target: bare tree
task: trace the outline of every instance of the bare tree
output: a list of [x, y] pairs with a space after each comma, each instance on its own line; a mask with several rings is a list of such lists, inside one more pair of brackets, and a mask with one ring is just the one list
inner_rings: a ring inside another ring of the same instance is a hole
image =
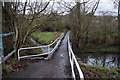
[[85, 43], [87, 43], [84, 41], [87, 41], [88, 37], [88, 28], [92, 20], [92, 17], [94, 17], [94, 14], [98, 7], [100, 0], [98, 0], [95, 2], [89, 2], [90, 0], [85, 1], [85, 0], [83, 1], [85, 2], [79, 3], [81, 2], [77, 2], [76, 5], [72, 11], [71, 10], [70, 17], [72, 17], [73, 20], [70, 22], [72, 22], [71, 27], [72, 32], [73, 36], [72, 34], [74, 40], [73, 41], [74, 47], [78, 47], [80, 51], [82, 51]]
[[118, 7], [118, 32], [120, 32], [120, 2], [119, 0]]
[[[18, 48], [24, 45], [28, 36], [33, 32], [40, 27], [40, 25], [44, 23], [47, 19], [48, 15], [43, 15], [44, 12], [45, 14], [45, 10], [48, 6], [50, 2], [51, 1], [47, 2], [29, 2], [26, 0], [27, 1], [23, 3], [23, 2], [6, 3], [5, 2], [3, 7], [4, 11], [3, 9], [4, 15], [5, 20], [6, 18], [5, 22], [7, 20], [7, 23], [9, 23], [11, 27], [9, 28], [10, 30], [15, 32], [16, 34], [16, 44], [17, 48]], [[6, 22], [4, 23], [5, 25], [6, 23]], [[5, 26], [8, 27], [8, 25]], [[9, 16], [9, 20], [8, 18]], [[42, 21], [41, 19], [42, 17]], [[4, 27], [3, 28], [4, 30]]]
[[118, 32], [120, 32], [120, 0], [112, 0], [114, 4], [115, 8], [118, 8]]

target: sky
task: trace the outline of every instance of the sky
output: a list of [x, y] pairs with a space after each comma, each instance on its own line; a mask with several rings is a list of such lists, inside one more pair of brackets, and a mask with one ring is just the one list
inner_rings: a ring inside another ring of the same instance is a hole
[[[110, 12], [115, 12], [111, 15], [113, 15], [117, 16], [118, 9], [114, 7], [114, 5], [113, 0], [100, 0], [100, 3], [95, 14], [96, 15], [100, 15], [100, 11], [104, 11], [105, 12], [109, 11]], [[77, 0], [64, 0], [64, 1], [69, 2], [73, 2]], [[89, 0], [95, 2], [96, 1], [98, 0]], [[61, 0], [57, 0], [58, 2], [63, 1]], [[110, 13], [107, 13], [107, 15], [110, 15]], [[83, 0], [79, 0], [82, 2]], [[88, 0], [84, 0], [86, 1], [88, 1]], [[56, 0], [55, 0], [55, 1], [56, 1]]]
[[[99, 14], [100, 11], [103, 11], [106, 12], [107, 11], [115, 12], [113, 15], [116, 15], [117, 16], [117, 13], [118, 11], [117, 8], [116, 9], [114, 8], [113, 0], [100, 0], [100, 3], [98, 8], [95, 14], [95, 15], [101, 15]], [[73, 2], [77, 0], [63, 0], [67, 2]], [[62, 1], [62, 0], [54, 0], [59, 2]], [[91, 0], [91, 1], [97, 1], [97, 0]], [[49, 0], [46, 0], [46, 1], [49, 1]], [[45, 0], [44, 0], [45, 1]], [[79, 0], [78, 0], [79, 1]], [[82, 1], [82, 0], [81, 1]], [[86, 0], [87, 1], [87, 0]]]
[[117, 13], [113, 15], [117, 15], [118, 10], [117, 9], [116, 7], [115, 9], [113, 2], [112, 1], [114, 0], [101, 0], [98, 8], [95, 14], [98, 15], [99, 13], [99, 11], [110, 11], [115, 12]]
[[[107, 11], [115, 12], [114, 15], [117, 15], [118, 10], [116, 9], [118, 8], [115, 9], [112, 1], [114, 0], [100, 0], [100, 3], [98, 8], [95, 14], [96, 15], [100, 15], [99, 12], [102, 11], [106, 12]], [[66, 2], [74, 2], [79, 0], [64, 0]], [[29, 0], [32, 1], [45, 1], [45, 2], [50, 0]], [[62, 0], [52, 0], [55, 2], [61, 2]], [[27, 0], [18, 0], [16, 1], [21, 1], [25, 2]], [[1, 0], [6, 2], [7, 1], [12, 1], [10, 0]], [[90, 0], [93, 1], [97, 1], [95, 0]], [[16, 0], [11, 0], [14, 1]], [[80, 1], [83, 1], [81, 0]], [[86, 0], [86, 1], [87, 1], [88, 0]]]

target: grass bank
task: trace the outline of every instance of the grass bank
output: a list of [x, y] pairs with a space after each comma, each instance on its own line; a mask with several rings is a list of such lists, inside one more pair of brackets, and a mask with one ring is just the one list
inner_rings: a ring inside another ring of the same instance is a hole
[[88, 48], [84, 49], [83, 53], [84, 52], [89, 52], [96, 53], [100, 52], [98, 53], [119, 53], [120, 52], [119, 48], [120, 50], [120, 46], [106, 46], [108, 47], [102, 46], [97, 46], [91, 47], [89, 46]]
[[97, 78], [100, 79], [120, 79], [120, 68], [111, 68], [96, 66], [91, 66], [83, 64], [80, 64], [80, 66], [83, 72], [85, 79]]
[[60, 36], [61, 33], [59, 32], [60, 33], [56, 32], [36, 32], [31, 35], [31, 36], [41, 44], [45, 44], [43, 45], [48, 44], [49, 44], [55, 40], [58, 36]]

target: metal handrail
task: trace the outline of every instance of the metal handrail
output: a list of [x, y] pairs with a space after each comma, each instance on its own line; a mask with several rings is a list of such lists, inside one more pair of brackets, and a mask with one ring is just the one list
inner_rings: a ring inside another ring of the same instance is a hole
[[74, 54], [70, 44], [69, 35], [68, 38], [68, 49], [69, 53], [70, 63], [72, 71], [72, 78], [74, 78], [74, 80], [76, 80], [76, 74], [74, 70], [74, 63], [76, 65], [78, 73], [79, 73], [79, 78], [82, 80], [84, 80], [84, 77], [81, 69], [80, 68], [80, 67]]
[[[34, 47], [30, 47], [22, 48], [18, 49], [18, 60], [20, 60], [22, 58], [33, 57], [45, 55], [48, 55], [48, 59], [50, 59], [52, 56], [54, 52], [57, 48], [61, 41], [64, 35], [64, 33], [62, 33], [54, 42], [48, 45], [38, 46]], [[46, 53], [39, 54], [35, 55], [23, 56], [21, 57], [20, 55], [20, 51], [23, 50], [33, 49], [42, 48], [46, 48], [44, 47], [48, 48], [48, 52]], [[57, 42], [56, 46], [50, 51], [50, 46], [51, 46], [56, 43]]]

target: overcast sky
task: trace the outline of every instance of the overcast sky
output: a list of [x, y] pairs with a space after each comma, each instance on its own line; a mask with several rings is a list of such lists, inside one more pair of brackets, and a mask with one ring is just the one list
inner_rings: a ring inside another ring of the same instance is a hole
[[[116, 13], [112, 14], [117, 16], [117, 12], [118, 12], [117, 8], [114, 7], [113, 0], [100, 0], [100, 3], [96, 12], [95, 15], [100, 15], [99, 12], [101, 11], [108, 12], [106, 11], [114, 12]], [[67, 2], [73, 2], [77, 0], [75, 0], [63, 0]], [[94, 2], [98, 0], [92, 0], [90, 1], [94, 1]], [[54, 0], [57, 1], [63, 1], [61, 0]], [[84, 0], [79, 0], [82, 2]], [[87, 1], [89, 0], [85, 0]], [[109, 15], [109, 14], [108, 13], [108, 15]]]
[[[100, 3], [98, 8], [95, 14], [95, 15], [99, 15], [99, 12], [102, 11], [106, 12], [107, 11], [116, 12], [112, 15], [117, 15], [118, 9], [117, 11], [117, 7], [115, 10], [114, 5], [112, 1], [114, 0], [100, 0]], [[65, 0], [63, 1], [70, 2], [72, 1], [73, 2], [77, 0]], [[63, 0], [55, 0], [55, 1], [59, 1], [58, 2]], [[93, 1], [98, 1], [96, 0], [90, 0]], [[79, 0], [81, 1], [83, 0]], [[86, 1], [87, 1], [88, 0], [86, 0]]]
[[117, 7], [115, 10], [114, 5], [112, 1], [114, 0], [100, 0], [100, 3], [98, 8], [96, 14], [99, 14], [99, 11], [110, 11], [115, 12], [117, 13], [113, 15], [117, 15], [118, 9], [117, 11]]
[[[108, 11], [115, 12], [117, 13], [113, 15], [117, 15], [118, 10], [116, 9], [118, 8], [115, 9], [112, 1], [114, 0], [100, 0], [100, 3], [98, 8], [95, 14], [95, 15], [99, 15], [99, 11], [103, 11], [105, 12]], [[77, 0], [75, 0], [64, 0], [66, 2], [73, 2]], [[45, 2], [50, 0], [30, 0], [31, 1], [45, 1]], [[58, 2], [63, 1], [61, 0], [52, 0], [56, 2], [57, 1]], [[6, 2], [7, 1], [7, 2], [11, 0], [4, 0], [2, 0]], [[24, 2], [27, 0], [18, 0]], [[90, 0], [93, 1], [97, 1], [95, 0]], [[79, 0], [81, 1], [83, 0]], [[28, 1], [29, 1], [29, 0], [28, 0]]]

